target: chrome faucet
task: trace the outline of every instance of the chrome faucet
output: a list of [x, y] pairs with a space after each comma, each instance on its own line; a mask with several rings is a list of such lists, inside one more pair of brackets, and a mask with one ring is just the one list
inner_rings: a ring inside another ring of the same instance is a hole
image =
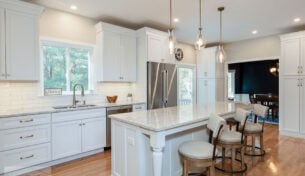
[[[76, 100], [76, 94], [75, 96], [76, 87], [80, 86], [81, 88], [81, 96], [84, 97], [84, 88], [82, 84], [75, 84], [73, 88], [73, 99], [72, 106], [75, 107], [76, 107], [76, 105], [79, 101], [80, 100]], [[85, 104], [85, 101], [83, 101], [83, 104]]]

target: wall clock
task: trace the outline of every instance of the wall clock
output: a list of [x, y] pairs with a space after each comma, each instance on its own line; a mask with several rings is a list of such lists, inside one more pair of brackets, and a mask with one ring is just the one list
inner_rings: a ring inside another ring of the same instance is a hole
[[179, 61], [183, 60], [184, 55], [183, 54], [183, 50], [180, 48], [176, 48], [175, 51], [175, 57], [177, 61]]

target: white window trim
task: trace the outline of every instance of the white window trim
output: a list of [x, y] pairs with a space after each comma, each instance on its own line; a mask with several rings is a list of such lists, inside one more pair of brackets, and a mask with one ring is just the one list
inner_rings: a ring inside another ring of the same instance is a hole
[[[42, 47], [44, 44], [60, 46], [69, 48], [73, 47], [74, 48], [79, 48], [91, 50], [90, 55], [88, 67], [89, 71], [88, 76], [89, 83], [88, 81], [88, 90], [85, 91], [85, 94], [93, 94], [94, 88], [93, 71], [91, 65], [93, 64], [94, 58], [94, 53], [96, 46], [97, 45], [86, 43], [78, 42], [70, 40], [66, 40], [54, 38], [49, 37], [41, 36], [39, 41], [40, 57], [40, 89], [38, 97], [39, 96], [44, 96], [44, 84], [43, 65], [43, 51]], [[62, 95], [61, 96], [73, 95], [73, 91], [62, 91]], [[77, 94], [80, 91], [76, 91]]]

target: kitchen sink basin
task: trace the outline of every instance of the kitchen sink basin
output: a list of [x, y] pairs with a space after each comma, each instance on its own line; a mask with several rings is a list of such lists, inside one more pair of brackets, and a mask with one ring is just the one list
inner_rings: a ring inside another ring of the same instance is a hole
[[78, 105], [74, 106], [70, 105], [64, 106], [56, 106], [52, 108], [56, 109], [71, 109], [84, 108], [91, 107], [95, 107], [96, 105], [89, 104], [87, 105]]

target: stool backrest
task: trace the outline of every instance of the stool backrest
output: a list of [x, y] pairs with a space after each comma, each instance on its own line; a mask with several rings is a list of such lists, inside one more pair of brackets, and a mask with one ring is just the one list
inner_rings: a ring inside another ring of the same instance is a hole
[[244, 125], [245, 121], [246, 123], [247, 118], [250, 113], [250, 112], [241, 108], [237, 108], [236, 111], [234, 118], [234, 119], [240, 123], [242, 125]]
[[253, 107], [253, 111], [254, 115], [260, 116], [261, 117], [265, 119], [267, 116], [267, 112], [268, 114], [269, 107], [259, 104], [254, 104]]
[[214, 114], [211, 114], [209, 117], [208, 121], [207, 126], [208, 129], [213, 132], [213, 138], [216, 138], [218, 133], [219, 133], [220, 127], [225, 124], [225, 120], [221, 117], [218, 116]]

